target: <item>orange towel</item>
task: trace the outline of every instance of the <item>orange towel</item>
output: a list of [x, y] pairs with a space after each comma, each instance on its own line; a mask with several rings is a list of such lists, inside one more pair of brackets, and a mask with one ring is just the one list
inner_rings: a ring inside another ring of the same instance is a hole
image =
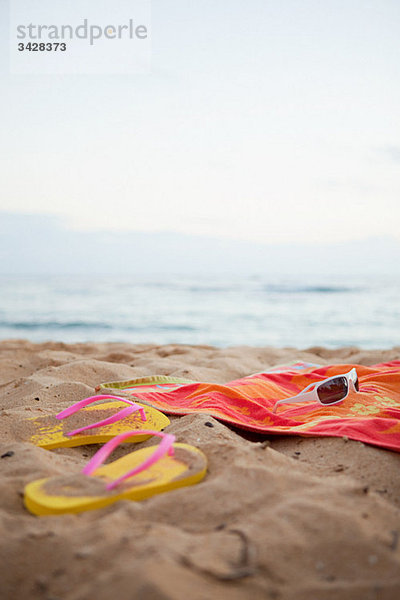
[[[262, 433], [310, 436], [343, 436], [400, 452], [400, 360], [366, 367], [361, 365], [341, 364], [320, 366], [302, 362], [298, 362], [246, 377], [221, 385], [212, 383], [192, 382], [174, 377], [160, 376], [147, 377], [129, 381], [105, 383], [98, 386], [97, 390], [105, 388], [129, 391], [135, 399], [151, 405], [166, 413], [175, 414], [204, 413], [241, 428]], [[309, 402], [281, 405], [276, 415], [271, 411], [277, 400], [295, 395], [312, 382], [321, 381], [331, 376], [348, 372], [353, 367], [357, 369], [360, 389], [358, 393], [353, 392], [341, 403], [329, 406], [323, 406], [316, 402]]]

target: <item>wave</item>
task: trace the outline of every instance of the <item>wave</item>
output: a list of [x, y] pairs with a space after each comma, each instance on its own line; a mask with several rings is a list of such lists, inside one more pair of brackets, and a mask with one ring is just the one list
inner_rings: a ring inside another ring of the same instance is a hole
[[56, 330], [60, 329], [99, 330], [111, 330], [118, 331], [122, 330], [130, 332], [138, 332], [177, 331], [196, 331], [198, 328], [188, 325], [172, 324], [150, 324], [141, 326], [112, 324], [103, 322], [95, 322], [73, 321], [69, 322], [49, 321], [0, 321], [0, 328], [14, 329], [19, 330]]
[[137, 284], [137, 288], [142, 288], [162, 290], [175, 293], [186, 292], [196, 294], [216, 294], [255, 291], [267, 292], [273, 294], [301, 294], [308, 293], [312, 294], [319, 293], [323, 294], [363, 292], [366, 289], [362, 287], [337, 285], [315, 285], [271, 284], [264, 285], [259, 282], [250, 280], [245, 282], [218, 284], [220, 285], [205, 284], [201, 283], [197, 284], [182, 282], [156, 283], [147, 283]]
[[288, 285], [268, 285], [263, 287], [263, 291], [270, 293], [289, 294], [323, 294], [346, 293], [351, 293], [364, 291], [362, 287], [340, 286], [316, 285], [298, 285], [294, 286]]
[[83, 329], [112, 329], [113, 327], [109, 323], [95, 322], [73, 321], [69, 322], [49, 321], [0, 321], [0, 327], [2, 327], [20, 330], [54, 329], [70, 329], [74, 328]]
[[138, 284], [138, 287], [151, 288], [175, 292], [206, 293], [213, 293], [237, 291], [246, 287], [241, 281], [239, 284], [225, 284], [213, 285], [199, 282], [198, 284], [177, 281], [177, 282], [172, 281], [168, 283], [150, 283]]

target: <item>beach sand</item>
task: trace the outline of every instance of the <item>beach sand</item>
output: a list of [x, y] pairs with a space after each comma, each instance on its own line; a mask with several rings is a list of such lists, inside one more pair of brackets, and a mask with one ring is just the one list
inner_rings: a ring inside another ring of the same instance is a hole
[[221, 383], [299, 358], [323, 364], [338, 362], [369, 364], [400, 358], [400, 348], [384, 351], [362, 351], [354, 347], [331, 351], [320, 347], [307, 350], [241, 347], [217, 349], [210, 346], [34, 343], [13, 340], [0, 342], [0, 599], [87, 600], [165, 600], [252, 599], [334, 600], [338, 599], [383, 600], [400, 598], [400, 454], [340, 438], [313, 438], [261, 436], [235, 430], [205, 415], [173, 416], [167, 430], [175, 434], [178, 441], [196, 445], [209, 457], [208, 476], [196, 486], [176, 490], [138, 503], [124, 501], [100, 510], [73, 515], [35, 517], [24, 509], [22, 497], [25, 484], [41, 477], [78, 472], [98, 447], [88, 446], [47, 451], [24, 442], [24, 419], [54, 413], [94, 393], [95, 386], [102, 382], [155, 374], [165, 374]]

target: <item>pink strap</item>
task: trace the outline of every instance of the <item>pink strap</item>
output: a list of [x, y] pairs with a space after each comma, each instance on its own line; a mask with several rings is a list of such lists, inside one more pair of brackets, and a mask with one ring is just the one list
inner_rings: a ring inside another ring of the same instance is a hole
[[153, 454], [145, 460], [138, 466], [107, 485], [105, 489], [110, 490], [114, 488], [123, 481], [141, 472], [150, 467], [168, 453], [169, 456], [173, 456], [174, 453], [173, 444], [176, 438], [174, 435], [150, 430], [134, 430], [129, 432], [125, 432], [116, 436], [99, 449], [82, 471], [83, 474], [90, 475], [100, 466], [101, 466], [114, 449], [127, 438], [136, 435], [154, 435], [162, 438], [161, 442], [156, 448]]
[[99, 395], [86, 398], [70, 406], [56, 415], [57, 419], [61, 420], [74, 414], [84, 407], [99, 400], [110, 399], [121, 401], [129, 405], [128, 407], [123, 409], [117, 413], [103, 420], [66, 433], [67, 436], [72, 436], [87, 430], [111, 424], [119, 421], [131, 414], [133, 412], [139, 410], [142, 421], [147, 421], [144, 408], [130, 400], [125, 398], [111, 395]]

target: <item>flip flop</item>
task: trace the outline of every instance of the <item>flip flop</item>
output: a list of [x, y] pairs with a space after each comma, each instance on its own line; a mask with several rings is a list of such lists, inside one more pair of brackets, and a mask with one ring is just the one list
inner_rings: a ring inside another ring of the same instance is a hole
[[[49, 449], [78, 446], [82, 445], [104, 443], [118, 435], [127, 431], [136, 430], [139, 434], [145, 422], [147, 429], [159, 431], [166, 427], [170, 422], [166, 416], [155, 408], [148, 406], [142, 406], [128, 399], [122, 397], [109, 395], [100, 395], [87, 398], [72, 405], [55, 416], [47, 416], [27, 419], [30, 430], [30, 437], [28, 441], [42, 448]], [[67, 432], [74, 424], [70, 418], [67, 425], [62, 422], [66, 417], [70, 417], [79, 412], [73, 421], [82, 426]], [[150, 436], [143, 433], [137, 437], [125, 440], [129, 442], [142, 442]], [[97, 401], [112, 399], [113, 402], [100, 403], [94, 406], [87, 406]], [[129, 405], [120, 410], [124, 404]]]
[[67, 513], [76, 513], [101, 508], [120, 500], [140, 500], [181, 487], [195, 484], [205, 477], [207, 465], [206, 456], [198, 449], [185, 443], [175, 443], [175, 435], [147, 430], [143, 434], [160, 436], [162, 440], [154, 451], [155, 445], [134, 451], [104, 466], [101, 466], [114, 449], [122, 442], [140, 433], [136, 431], [129, 431], [119, 435], [105, 444], [93, 457], [80, 474], [74, 475], [40, 479], [30, 483], [24, 488], [24, 504], [29, 511], [36, 515], [51, 515]]

